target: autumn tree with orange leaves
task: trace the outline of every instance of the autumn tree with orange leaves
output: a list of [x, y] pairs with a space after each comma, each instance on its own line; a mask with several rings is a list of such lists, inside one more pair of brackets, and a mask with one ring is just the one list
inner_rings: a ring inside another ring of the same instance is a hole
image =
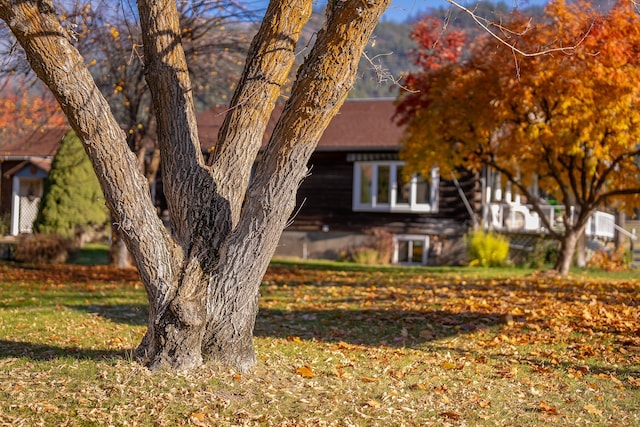
[[40, 91], [35, 87], [31, 87], [20, 79], [10, 79], [5, 82], [0, 99], [0, 151], [4, 146], [15, 142], [42, 128], [62, 126], [66, 125], [66, 120], [57, 102], [50, 93]]
[[[464, 34], [442, 35], [442, 26], [418, 24], [413, 37], [420, 44], [416, 61], [423, 69], [407, 77], [406, 86], [416, 91], [400, 94], [398, 101], [398, 121], [407, 124], [402, 156], [412, 170], [425, 172], [437, 165], [444, 177], [461, 169], [479, 171], [484, 165], [500, 173], [525, 197], [539, 215], [542, 225], [560, 242], [560, 252], [555, 268], [562, 274], [568, 274], [577, 245], [590, 217], [599, 207], [611, 206], [628, 211], [640, 205], [640, 170], [637, 157], [640, 153], [640, 112], [637, 107], [640, 100], [640, 18], [633, 1], [621, 0], [606, 14], [599, 13], [589, 2], [567, 3], [561, 0], [549, 3], [539, 23], [515, 14], [495, 34], [484, 34], [471, 44], [468, 56], [457, 54], [460, 42], [450, 43], [449, 39], [460, 40]], [[575, 215], [563, 215], [563, 230], [552, 229], [542, 207], [552, 199], [569, 211], [575, 206]], [[435, 53], [438, 61], [423, 59]]]

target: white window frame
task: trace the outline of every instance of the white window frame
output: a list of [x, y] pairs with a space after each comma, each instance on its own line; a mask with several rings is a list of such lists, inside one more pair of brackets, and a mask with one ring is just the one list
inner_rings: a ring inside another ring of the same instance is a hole
[[[428, 235], [393, 235], [393, 251], [392, 260], [393, 264], [410, 265], [427, 265], [430, 239]], [[412, 262], [399, 262], [400, 256], [399, 250], [401, 241], [405, 241], [408, 242], [408, 253], [412, 253], [413, 249], [413, 241], [421, 241], [423, 245], [423, 251], [420, 263]]]
[[[439, 173], [437, 168], [432, 169], [429, 184], [430, 193], [428, 203], [417, 203], [417, 193], [418, 175], [414, 174], [409, 180], [410, 190], [409, 203], [397, 203], [397, 192], [399, 191], [397, 179], [398, 175], [398, 168], [403, 167], [406, 163], [402, 161], [359, 161], [354, 163], [353, 174], [353, 192], [352, 207], [354, 211], [367, 212], [433, 213], [438, 212], [438, 197]], [[381, 166], [388, 166], [390, 179], [389, 188], [388, 203], [382, 202], [378, 202], [377, 198], [378, 190], [378, 171]], [[365, 203], [361, 202], [362, 172], [362, 167], [372, 167], [372, 173], [370, 191], [371, 203]]]

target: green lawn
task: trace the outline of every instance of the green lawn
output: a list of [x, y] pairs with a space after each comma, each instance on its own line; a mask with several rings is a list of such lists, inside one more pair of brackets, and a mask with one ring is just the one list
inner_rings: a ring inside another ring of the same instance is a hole
[[591, 273], [562, 278], [526, 270], [370, 268], [338, 263], [307, 263], [273, 262], [261, 288], [261, 308], [254, 333], [259, 365], [249, 375], [211, 364], [194, 372], [150, 372], [132, 360], [132, 350], [144, 334], [146, 319], [145, 294], [134, 270], [118, 271], [105, 266], [57, 266], [44, 270], [0, 264], [0, 425], [201, 425], [364, 426], [481, 425], [640, 426], [640, 282], [626, 277]]

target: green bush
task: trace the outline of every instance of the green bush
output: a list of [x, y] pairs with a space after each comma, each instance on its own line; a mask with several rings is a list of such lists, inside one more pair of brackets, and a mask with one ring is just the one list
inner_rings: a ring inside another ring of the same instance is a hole
[[358, 264], [371, 265], [375, 265], [382, 264], [379, 253], [376, 249], [371, 248], [367, 247], [358, 247], [351, 251], [350, 257], [354, 262]]
[[11, 221], [11, 217], [9, 213], [3, 213], [5, 214], [0, 214], [0, 236], [3, 236], [9, 234], [10, 230]]
[[82, 144], [73, 131], [69, 131], [65, 136], [54, 158], [51, 170], [45, 182], [44, 192], [40, 205], [38, 215], [34, 224], [34, 230], [41, 233], [54, 234], [69, 238], [79, 235], [92, 230], [102, 228], [107, 223], [109, 216], [98, 180]]
[[474, 266], [493, 267], [502, 266], [506, 264], [509, 253], [509, 242], [505, 237], [492, 233], [487, 233], [483, 231], [473, 231], [467, 238], [467, 245], [471, 261], [470, 265]]
[[532, 250], [527, 257], [526, 265], [536, 269], [541, 269], [545, 267], [556, 263], [558, 255], [558, 244], [557, 240], [543, 239], [537, 242]]
[[16, 261], [35, 264], [58, 264], [65, 263], [69, 256], [70, 241], [62, 236], [51, 234], [34, 234], [32, 235], [21, 235], [15, 247], [14, 256], [13, 256]]

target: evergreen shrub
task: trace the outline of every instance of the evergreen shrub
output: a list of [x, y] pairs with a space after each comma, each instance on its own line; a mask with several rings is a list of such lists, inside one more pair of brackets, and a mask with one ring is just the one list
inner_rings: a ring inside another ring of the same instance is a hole
[[84, 150], [81, 142], [73, 131], [69, 131], [65, 136], [54, 158], [51, 170], [45, 182], [44, 192], [34, 226], [36, 232], [47, 234], [56, 234], [66, 238], [72, 238], [97, 229], [104, 228], [108, 222], [109, 216], [98, 180], [88, 157]]

